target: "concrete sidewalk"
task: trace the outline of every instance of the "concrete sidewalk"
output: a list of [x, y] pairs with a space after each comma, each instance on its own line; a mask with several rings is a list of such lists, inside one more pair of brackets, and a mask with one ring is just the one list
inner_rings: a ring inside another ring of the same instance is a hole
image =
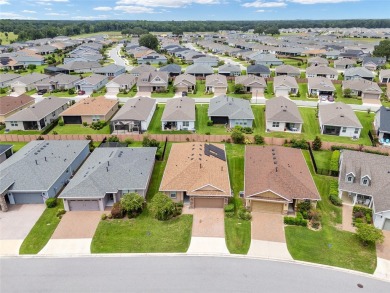
[[187, 251], [188, 254], [196, 253], [197, 255], [198, 253], [205, 254], [229, 254], [229, 252], [226, 246], [225, 239], [226, 238], [216, 237], [192, 237], [191, 239], [191, 243], [189, 248]]
[[268, 259], [291, 260], [293, 260], [287, 248], [287, 247], [286, 243], [280, 242], [265, 241], [261, 240], [256, 240], [252, 239], [251, 242], [250, 248], [247, 255], [249, 256], [266, 258]]
[[59, 256], [68, 255], [87, 255], [91, 254], [90, 249], [92, 238], [84, 238], [80, 239], [50, 239], [46, 246], [37, 254], [42, 255], [55, 255]]
[[373, 275], [379, 278], [385, 279], [389, 281], [390, 281], [390, 260], [385, 259], [378, 257], [377, 260], [377, 266], [375, 271]]
[[352, 216], [353, 210], [353, 206], [348, 204], [343, 203], [342, 208], [342, 228], [344, 231], [348, 231], [353, 233], [357, 232], [354, 230], [356, 230], [354, 226], [353, 227]]

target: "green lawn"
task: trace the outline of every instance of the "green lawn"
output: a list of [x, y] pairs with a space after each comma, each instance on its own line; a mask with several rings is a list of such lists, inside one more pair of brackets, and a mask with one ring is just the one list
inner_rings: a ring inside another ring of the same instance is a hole
[[273, 82], [269, 82], [271, 81], [267, 82], [267, 89], [264, 93], [264, 95], [266, 99], [270, 99], [270, 98], [274, 97], [273, 86]]
[[[31, 130], [25, 130], [27, 131], [19, 130], [13, 130], [15, 131], [9, 131], [7, 134], [25, 135], [40, 135], [41, 133], [41, 131]], [[4, 134], [4, 129], [2, 131]]]
[[321, 169], [325, 169], [329, 170], [331, 157], [332, 155], [332, 151], [326, 150], [323, 150], [319, 151], [313, 151], [313, 153], [317, 166], [317, 168]]
[[188, 131], [162, 131], [161, 128], [161, 118], [166, 105], [157, 105], [156, 110], [150, 123], [148, 129], [147, 133], [154, 134], [189, 134], [192, 132]]
[[335, 97], [336, 97], [335, 101], [338, 102], [342, 102], [348, 104], [356, 104], [360, 105], [362, 104], [362, 100], [361, 99], [351, 98], [344, 98], [344, 96], [342, 90], [342, 85], [340, 84], [334, 84], [334, 85], [336, 89], [336, 93]]
[[250, 246], [251, 240], [251, 221], [247, 221], [241, 220], [236, 217], [230, 218], [225, 217], [224, 221], [225, 229], [225, 234], [226, 244], [228, 249], [230, 253], [235, 254], [247, 254]]
[[0, 142], [0, 144], [5, 145], [3, 144], [9, 145], [13, 145], [13, 152], [16, 152], [26, 145], [29, 142]]
[[62, 92], [58, 92], [46, 93], [42, 96], [44, 97], [48, 97], [50, 96], [59, 97], [76, 97], [77, 95], [76, 91], [74, 94], [69, 94], [68, 91], [60, 91]]
[[104, 87], [99, 90], [95, 92], [90, 95], [92, 97], [97, 97], [104, 96], [106, 93], [106, 88]]
[[182, 215], [176, 218], [166, 221], [159, 221], [153, 218], [145, 212], [138, 217], [134, 219], [106, 220], [100, 222], [98, 226], [92, 241], [91, 248], [91, 253], [163, 253], [186, 252], [190, 244], [192, 227], [192, 215]]
[[88, 126], [86, 127], [82, 125], [78, 124], [66, 124], [63, 126], [58, 125], [52, 129], [49, 133], [50, 134], [54, 134], [52, 133], [57, 132], [57, 134], [110, 134], [110, 127], [111, 126], [107, 125], [105, 127], [100, 130], [95, 130], [91, 128]]
[[206, 95], [205, 92], [205, 81], [197, 80], [196, 83], [196, 92], [195, 94], [191, 93], [188, 93], [188, 97], [194, 97], [198, 98], [203, 97], [212, 97], [212, 95]]
[[328, 198], [330, 181], [338, 179], [326, 176], [316, 175], [313, 171], [309, 156], [308, 151], [304, 151], [304, 155], [314, 179], [322, 199], [317, 206], [321, 211], [322, 215], [322, 229], [319, 231], [313, 231], [303, 227], [289, 226], [285, 228], [286, 238], [288, 249], [294, 259], [334, 266], [370, 273], [373, 273], [376, 267], [376, 254], [375, 245], [367, 246], [362, 245], [353, 233], [348, 232], [337, 229], [336, 224], [341, 224], [341, 208], [335, 206], [331, 204]]
[[238, 196], [240, 191], [244, 190], [244, 159], [245, 145], [231, 144], [225, 144], [226, 150], [227, 159], [229, 171], [229, 175], [231, 183], [231, 186], [235, 196]]
[[6, 32], [0, 32], [0, 37], [1, 43], [2, 45], [6, 45], [10, 44], [11, 41], [13, 41], [17, 40], [18, 36], [16, 35], [12, 32], [8, 32], [8, 36], [5, 35]]
[[[291, 65], [299, 68], [304, 69], [307, 67], [307, 64], [301, 61], [295, 60], [296, 59], [284, 58], [279, 59], [282, 60], [285, 65]], [[298, 63], [302, 64], [299, 67]]]
[[196, 128], [196, 132], [200, 134], [204, 134], [208, 133], [213, 134], [229, 134], [226, 130], [225, 125], [219, 125], [207, 126], [208, 116], [208, 111], [209, 105], [207, 104], [197, 104], [196, 107], [196, 120], [195, 124]]
[[156, 92], [151, 94], [151, 97], [154, 98], [173, 98], [175, 94], [174, 89], [172, 84], [169, 84], [168, 87], [168, 92], [164, 92], [158, 93]]
[[32, 89], [32, 90], [25, 92], [25, 95], [30, 95], [30, 96], [37, 93], [37, 90], [36, 89]]
[[125, 94], [126, 93], [119, 93], [118, 92], [117, 97], [133, 97], [137, 95], [137, 91], [136, 87], [133, 87], [129, 92]]
[[19, 254], [37, 254], [47, 243], [51, 237], [60, 221], [60, 220], [56, 215], [59, 209], [63, 209], [63, 201], [58, 199], [58, 205], [54, 208], [46, 208], [27, 236], [24, 240], [20, 248]]

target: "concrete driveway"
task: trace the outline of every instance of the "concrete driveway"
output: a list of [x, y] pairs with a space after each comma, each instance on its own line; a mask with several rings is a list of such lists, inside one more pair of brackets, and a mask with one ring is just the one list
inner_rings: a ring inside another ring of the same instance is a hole
[[224, 220], [224, 212], [222, 208], [197, 208], [193, 210], [193, 222], [191, 243], [187, 253], [200, 254], [213, 254], [217, 253], [222, 254], [227, 254], [229, 253], [227, 249], [225, 241]]
[[383, 230], [383, 233], [385, 237], [384, 242], [381, 244], [377, 245], [377, 267], [373, 275], [390, 280], [390, 231], [387, 231]]
[[251, 235], [251, 244], [247, 255], [265, 258], [292, 260], [292, 258], [287, 248], [284, 229], [283, 216], [279, 214], [256, 212], [252, 212]]
[[101, 211], [75, 211], [73, 212], [67, 212], [62, 219], [46, 246], [43, 248], [39, 254], [46, 255], [90, 254], [90, 246], [96, 229], [99, 223], [102, 213]]
[[20, 247], [25, 238], [28, 234], [45, 209], [45, 204], [25, 204], [23, 205], [9, 205], [9, 210], [6, 212], [0, 212], [0, 255], [18, 255]]

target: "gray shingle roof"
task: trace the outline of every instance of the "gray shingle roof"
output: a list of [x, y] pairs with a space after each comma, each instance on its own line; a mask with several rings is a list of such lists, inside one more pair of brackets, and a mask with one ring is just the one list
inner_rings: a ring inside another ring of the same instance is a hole
[[92, 69], [101, 68], [102, 66], [98, 63], [100, 62], [92, 61], [72, 61], [74, 62], [70, 62], [63, 65], [57, 66], [57, 67], [68, 70], [73, 70]]
[[390, 132], [390, 108], [387, 108], [383, 106], [381, 106], [380, 110], [379, 108], [380, 118], [380, 130], [383, 131]]
[[321, 119], [323, 125], [328, 125], [346, 127], [350, 127], [363, 128], [360, 122], [350, 105], [345, 104], [340, 102], [329, 104], [319, 104], [319, 116]]
[[[24, 147], [9, 158], [0, 165], [1, 182], [6, 181], [14, 181], [11, 190], [30, 191], [47, 191], [54, 183], [58, 178], [70, 165], [81, 152], [85, 148], [89, 145], [89, 141], [85, 140], [65, 141], [67, 140], [43, 141], [36, 140], [29, 143]], [[4, 189], [3, 183], [0, 183], [0, 189]]]
[[6, 118], [5, 121], [36, 121], [40, 120], [56, 110], [62, 106], [70, 102], [71, 99], [62, 98], [48, 97], [39, 102], [24, 109]]
[[297, 88], [299, 87], [297, 82], [295, 78], [291, 76], [281, 75], [283, 76], [278, 76], [274, 77], [273, 82], [274, 88], [280, 87], [282, 86], [286, 86], [290, 88]]
[[139, 97], [130, 99], [125, 103], [111, 120], [113, 121], [122, 120], [129, 120], [146, 121], [150, 114], [154, 110], [156, 103], [156, 99], [145, 97]]
[[186, 74], [213, 74], [214, 72], [212, 67], [208, 65], [200, 64], [191, 64], [193, 65], [188, 66], [185, 71]]
[[381, 94], [382, 92], [381, 88], [379, 87], [377, 83], [367, 80], [359, 78], [359, 79], [350, 80], [346, 80], [342, 82], [342, 88], [345, 89], [350, 88], [348, 89], [355, 90], [365, 92], [376, 93]]
[[266, 101], [266, 121], [280, 122], [303, 123], [303, 120], [298, 109], [297, 105], [291, 100], [284, 97], [275, 97]]
[[28, 85], [42, 80], [48, 77], [48, 75], [37, 73], [34, 72], [34, 73], [21, 76], [21, 77], [12, 81], [11, 84], [12, 85], [16, 83], [22, 83]]
[[111, 73], [115, 73], [124, 69], [126, 68], [123, 66], [118, 65], [114, 64], [109, 64], [109, 65], [99, 68], [93, 71], [96, 73], [104, 73], [102, 74]]
[[334, 91], [336, 90], [331, 80], [327, 78], [321, 77], [309, 77], [308, 80], [308, 85], [309, 89], [315, 89], [323, 91]]
[[235, 98], [229, 97], [225, 95], [221, 95], [214, 98], [210, 100], [210, 103], [208, 111], [208, 116], [227, 117], [230, 119], [255, 119], [249, 101], [244, 99]]
[[270, 74], [270, 69], [267, 67], [263, 65], [257, 64], [253, 65], [251, 65], [247, 67], [247, 73], [250, 74], [262, 73], [266, 74]]
[[195, 121], [195, 103], [194, 99], [186, 97], [182, 97], [180, 98], [176, 98], [168, 99], [162, 116], [161, 121]]
[[[390, 157], [348, 150], [342, 150], [342, 162], [340, 168], [339, 187], [341, 190], [373, 196], [374, 202], [375, 213], [390, 210]], [[371, 181], [369, 186], [365, 186], [360, 184], [361, 177], [367, 175], [368, 171], [371, 176]], [[345, 181], [346, 174], [352, 169], [354, 170], [355, 180], [352, 184]]]
[[164, 71], [170, 73], [176, 73], [180, 74], [182, 69], [180, 68], [182, 67], [176, 64], [169, 64], [165, 66], [164, 66], [159, 69], [159, 71]]
[[155, 160], [155, 155], [157, 148], [152, 147], [140, 148], [96, 148], [69, 183], [58, 198], [100, 198], [104, 197], [106, 193], [115, 193], [119, 190], [142, 190], [147, 188], [148, 180], [152, 173]]
[[300, 73], [300, 72], [299, 68], [295, 67], [291, 65], [281, 65], [276, 67], [275, 68], [275, 72], [278, 73], [296, 74], [299, 75]]
[[345, 77], [350, 76], [357, 76], [370, 78], [374, 78], [374, 74], [369, 70], [363, 67], [354, 67], [352, 68], [346, 69], [344, 75]]

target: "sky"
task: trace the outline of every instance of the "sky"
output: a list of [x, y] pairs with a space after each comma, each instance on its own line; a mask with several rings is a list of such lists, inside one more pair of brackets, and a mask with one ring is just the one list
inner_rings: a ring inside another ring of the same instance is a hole
[[0, 19], [78, 20], [177, 20], [280, 20], [303, 19], [356, 19], [360, 18], [367, 19], [390, 18], [390, 0], [0, 0]]

